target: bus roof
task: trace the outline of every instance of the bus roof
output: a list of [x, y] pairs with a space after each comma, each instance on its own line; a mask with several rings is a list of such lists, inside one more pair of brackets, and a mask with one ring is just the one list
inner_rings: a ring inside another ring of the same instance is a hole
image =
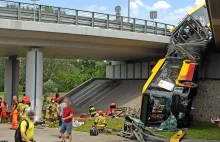
[[198, 5], [194, 8], [189, 11], [188, 14], [189, 15], [190, 15], [196, 11], [201, 8], [201, 7], [206, 5], [205, 0], [204, 2]]

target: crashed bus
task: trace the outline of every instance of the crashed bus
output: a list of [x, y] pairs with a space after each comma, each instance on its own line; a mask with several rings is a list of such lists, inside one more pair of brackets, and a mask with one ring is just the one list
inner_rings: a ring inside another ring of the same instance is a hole
[[178, 128], [183, 127], [187, 127], [193, 119], [193, 117], [190, 112], [191, 112], [192, 105], [194, 96], [197, 94], [197, 75], [199, 71], [198, 66], [202, 64], [201, 59], [203, 54], [209, 45], [212, 39], [209, 18], [206, 5], [204, 2], [188, 12], [186, 17], [175, 27], [172, 30], [171, 38], [168, 47], [166, 56], [164, 58], [159, 60], [152, 70], [151, 74], [144, 86], [142, 91], [141, 114], [140, 118], [145, 125], [150, 127], [154, 126], [163, 129], [169, 129], [171, 125]]

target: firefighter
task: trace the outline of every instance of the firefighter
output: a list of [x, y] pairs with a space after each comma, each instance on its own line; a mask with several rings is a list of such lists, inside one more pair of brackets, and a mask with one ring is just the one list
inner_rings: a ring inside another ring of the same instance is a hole
[[97, 130], [102, 131], [106, 128], [107, 124], [106, 118], [104, 116], [104, 111], [103, 110], [99, 110], [98, 112], [99, 116], [95, 119], [93, 127], [94, 126]]
[[28, 97], [24, 96], [22, 100], [22, 103], [19, 103], [19, 116], [20, 120], [25, 119], [27, 117], [25, 111], [30, 108], [30, 99]]
[[18, 105], [17, 96], [13, 96], [12, 109], [12, 114], [11, 112], [12, 119], [11, 128], [10, 129], [16, 130], [18, 127], [18, 114], [19, 116], [18, 109]]
[[24, 106], [24, 100], [28, 98], [25, 96], [23, 96], [22, 101], [19, 103], [17, 108], [19, 113], [19, 118], [22, 118], [24, 114], [23, 110]]
[[96, 110], [96, 109], [93, 105], [89, 105], [89, 113], [90, 117], [95, 117], [97, 113]]
[[54, 97], [52, 97], [51, 102], [48, 106], [47, 108], [49, 116], [50, 126], [51, 127], [55, 127], [56, 123], [56, 121], [58, 118], [59, 109], [59, 105], [55, 102], [56, 98]]
[[1, 111], [0, 116], [0, 122], [1, 124], [1, 119], [3, 116], [6, 120], [7, 118], [8, 123], [10, 123], [10, 120], [8, 116], [7, 115], [7, 108], [8, 110], [7, 106], [8, 107], [6, 102], [1, 98], [0, 99], [0, 103], [1, 101], [0, 106]]
[[23, 119], [26, 119], [27, 118], [26, 111], [26, 110], [30, 109], [30, 100], [31, 99], [28, 98], [24, 99], [24, 101], [23, 112], [22, 110], [23, 114]]
[[111, 103], [111, 104], [108, 110], [107, 115], [107, 116], [111, 116], [113, 118], [119, 113], [115, 110], [116, 108], [116, 103]]
[[44, 96], [43, 104], [42, 108], [43, 116], [44, 120], [46, 117], [46, 109], [49, 103], [49, 101], [48, 101], [46, 96]]

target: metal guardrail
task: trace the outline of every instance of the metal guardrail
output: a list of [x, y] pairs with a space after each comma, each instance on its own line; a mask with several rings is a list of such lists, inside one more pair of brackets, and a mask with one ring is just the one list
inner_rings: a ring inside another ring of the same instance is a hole
[[[149, 33], [153, 34], [166, 36], [170, 36], [169, 29], [174, 26], [163, 23], [140, 19], [114, 15], [95, 12], [86, 11], [66, 8], [57, 7], [45, 5], [36, 5], [29, 3], [16, 2], [12, 1], [0, 0], [0, 18], [3, 19], [21, 20], [26, 21], [32, 21], [41, 22], [49, 23], [68, 24], [80, 26], [87, 26], [97, 28], [116, 30], [135, 32], [142, 33]], [[34, 5], [35, 7], [35, 13], [34, 10]]]

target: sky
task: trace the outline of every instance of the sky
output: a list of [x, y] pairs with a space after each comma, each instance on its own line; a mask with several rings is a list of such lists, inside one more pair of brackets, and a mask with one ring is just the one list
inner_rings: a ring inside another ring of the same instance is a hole
[[[136, 18], [145, 19], [149, 20], [150, 18], [150, 11], [157, 11], [157, 18], [155, 21], [161, 22], [169, 24], [173, 24], [175, 25], [179, 23], [182, 18], [186, 15], [188, 11], [197, 5], [204, 1], [205, 0], [130, 0], [130, 14], [132, 18]], [[121, 8], [121, 15], [123, 16], [127, 16], [128, 14], [128, 0], [41, 0], [36, 3], [41, 4], [54, 6], [68, 8], [72, 8], [81, 10], [85, 10], [98, 12], [111, 14], [115, 14], [115, 6], [120, 6]], [[30, 0], [13, 0], [16, 1], [32, 3], [34, 2]]]

